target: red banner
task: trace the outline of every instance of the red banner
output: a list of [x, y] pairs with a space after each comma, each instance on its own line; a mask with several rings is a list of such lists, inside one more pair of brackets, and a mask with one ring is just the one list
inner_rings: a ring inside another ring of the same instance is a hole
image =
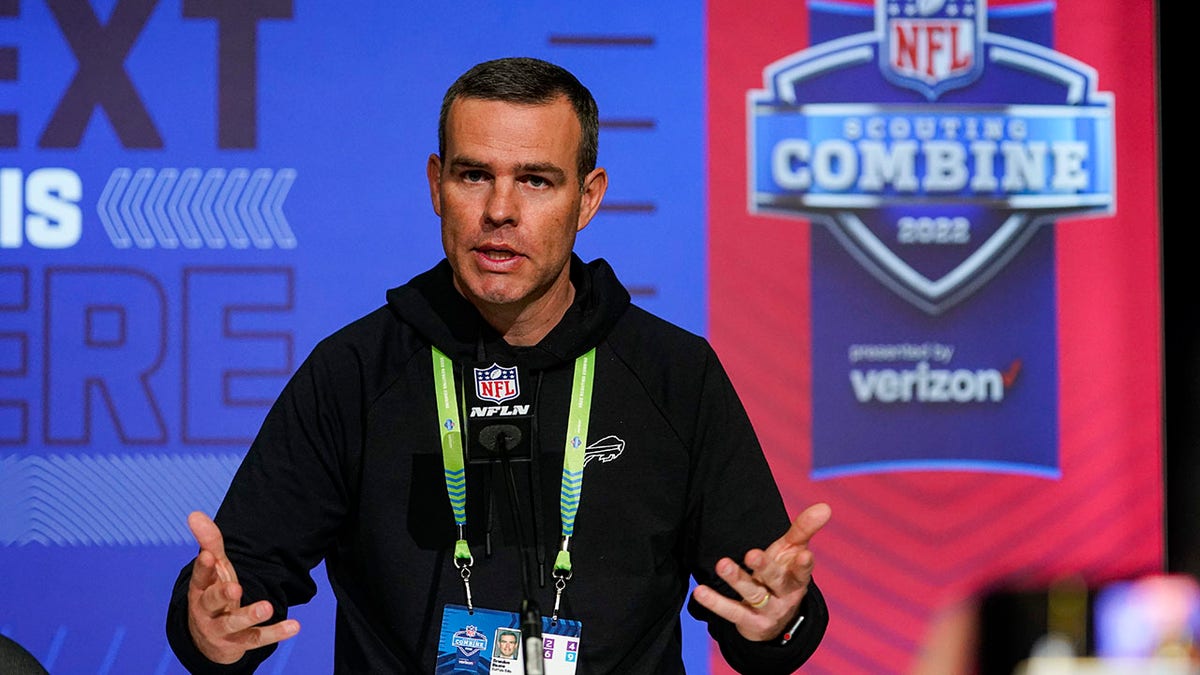
[[[996, 61], [981, 61], [980, 83], [997, 61], [1021, 51], [1026, 57], [1094, 69], [1095, 99], [1111, 112], [1112, 145], [1108, 167], [1115, 183], [1102, 212], [1028, 220], [1040, 222], [1045, 244], [1026, 244], [955, 300], [955, 308], [914, 309], [849, 249], [816, 242], [832, 240], [822, 219], [761, 206], [753, 175], [756, 153], [771, 151], [756, 129], [751, 94], [770, 86], [790, 56], [835, 42], [813, 40], [814, 31], [836, 32], [841, 21], [870, 26], [900, 12], [947, 3], [870, 2], [738, 2], [715, 0], [709, 3], [709, 219], [710, 337], [744, 399], [793, 514], [817, 500], [832, 504], [834, 519], [816, 539], [817, 579], [828, 600], [832, 618], [827, 638], [804, 672], [834, 674], [919, 672], [932, 656], [930, 634], [942, 613], [997, 586], [1038, 587], [1068, 578], [1096, 584], [1162, 570], [1163, 560], [1161, 329], [1153, 3], [1080, 0], [988, 3], [977, 57], [994, 48]], [[1057, 410], [1022, 411], [1019, 386], [982, 414], [999, 421], [954, 426], [961, 409], [927, 403], [913, 414], [912, 433], [902, 438], [846, 420], [845, 435], [879, 447], [814, 447], [814, 407], [842, 395], [852, 413], [891, 415], [897, 407], [851, 399], [854, 375], [832, 388], [813, 372], [827, 367], [815, 346], [830, 318], [813, 304], [836, 296], [839, 280], [823, 270], [838, 266], [877, 296], [844, 291], [858, 333], [895, 329], [895, 317], [913, 316], [917, 343], [941, 339], [972, 321], [971, 339], [959, 339], [960, 353], [970, 344], [1028, 335], [1022, 356], [1055, 365], [1042, 373], [1057, 401]], [[894, 78], [868, 92], [881, 104], [934, 111], [979, 83], [913, 84], [905, 95]], [[859, 455], [902, 444], [957, 448], [961, 455], [856, 463], [850, 471], [814, 472], [814, 456]], [[1030, 277], [1044, 287], [1051, 319], [1045, 338], [1021, 322], [1020, 301], [1004, 284]], [[997, 442], [1006, 451], [1045, 443], [1050, 438], [1048, 468], [1029, 471], [1024, 463], [971, 462], [973, 449]], [[1043, 39], [999, 32], [1040, 12], [1048, 29]], [[1024, 212], [1028, 190], [1000, 201], [979, 199], [980, 209]], [[828, 94], [822, 112], [839, 102], [836, 74], [812, 87]], [[812, 203], [813, 191], [796, 190], [772, 204]], [[1009, 106], [1031, 106], [1024, 88], [996, 100]], [[1103, 141], [1075, 168], [1092, 171], [1105, 150]], [[859, 47], [885, 40], [882, 28], [873, 38], [845, 29]], [[799, 99], [772, 114], [815, 114]], [[996, 324], [987, 321], [992, 303], [1017, 307], [998, 311]], [[727, 672], [718, 655], [712, 672]]]

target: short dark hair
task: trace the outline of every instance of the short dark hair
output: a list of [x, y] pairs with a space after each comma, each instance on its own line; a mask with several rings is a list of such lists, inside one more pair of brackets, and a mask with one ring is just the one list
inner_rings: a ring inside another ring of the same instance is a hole
[[560, 96], [565, 96], [573, 107], [581, 127], [582, 135], [577, 158], [577, 167], [581, 188], [585, 177], [596, 167], [599, 135], [598, 107], [590, 91], [572, 74], [564, 68], [542, 60], [526, 57], [508, 57], [484, 62], [476, 65], [460, 76], [445, 93], [440, 111], [438, 127], [438, 155], [444, 157], [446, 146], [446, 127], [449, 110], [453, 102], [459, 98], [490, 100], [533, 105], [549, 103]]

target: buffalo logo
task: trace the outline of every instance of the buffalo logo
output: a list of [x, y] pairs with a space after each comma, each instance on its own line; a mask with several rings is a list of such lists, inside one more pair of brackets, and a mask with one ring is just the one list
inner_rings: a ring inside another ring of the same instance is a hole
[[474, 368], [474, 376], [476, 395], [479, 399], [492, 401], [498, 403], [517, 398], [520, 394], [518, 371], [517, 367], [505, 368], [494, 363], [486, 368]]
[[603, 463], [607, 463], [619, 457], [623, 452], [625, 448], [625, 441], [614, 435], [608, 435], [598, 440], [587, 446], [584, 457], [584, 467], [593, 460]]

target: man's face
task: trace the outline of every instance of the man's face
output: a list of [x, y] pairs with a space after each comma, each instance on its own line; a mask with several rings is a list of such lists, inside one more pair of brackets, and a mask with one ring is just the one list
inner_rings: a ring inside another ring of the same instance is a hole
[[507, 658], [511, 658], [516, 652], [518, 643], [516, 636], [510, 633], [503, 633], [498, 640], [498, 651], [500, 655]]
[[539, 302], [552, 289], [560, 291], [569, 283], [569, 261], [576, 235], [596, 212], [608, 182], [602, 168], [586, 176], [582, 192], [576, 165], [582, 130], [572, 107], [564, 97], [543, 105], [521, 105], [498, 101], [460, 98], [452, 103], [446, 120], [445, 157], [431, 156], [426, 167], [434, 210], [442, 219], [442, 242], [458, 288], [473, 304], [520, 311]]

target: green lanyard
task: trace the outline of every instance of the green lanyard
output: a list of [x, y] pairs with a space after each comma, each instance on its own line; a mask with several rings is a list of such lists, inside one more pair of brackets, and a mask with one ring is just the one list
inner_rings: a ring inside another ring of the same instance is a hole
[[[594, 376], [595, 348], [576, 358], [568, 419], [560, 497], [560, 512], [562, 524], [561, 546], [556, 558], [553, 573], [556, 580], [556, 597], [552, 620], [556, 621], [563, 591], [572, 575], [570, 544], [581, 495]], [[454, 551], [454, 562], [464, 583], [467, 607], [473, 611], [472, 597], [469, 581], [473, 557], [465, 537], [466, 513], [466, 490], [464, 453], [452, 361], [436, 348], [432, 347], [434, 385], [438, 408], [440, 435], [447, 492], [457, 528], [457, 539]]]

